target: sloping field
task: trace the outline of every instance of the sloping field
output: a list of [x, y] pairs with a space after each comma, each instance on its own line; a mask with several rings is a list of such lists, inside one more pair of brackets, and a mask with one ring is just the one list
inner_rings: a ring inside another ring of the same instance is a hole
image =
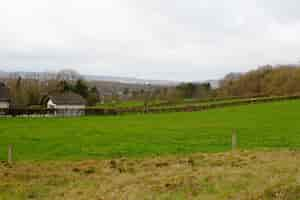
[[0, 200], [23, 200], [28, 199], [51, 200], [127, 200], [227, 200], [235, 199], [242, 200], [300, 200], [300, 153], [295, 151], [268, 151], [255, 152], [241, 151], [243, 152], [211, 153], [199, 153], [186, 156], [173, 156], [142, 159], [124, 159], [96, 161], [91, 160], [81, 161], [42, 161], [35, 162], [23, 161], [11, 166], [0, 163]]
[[6, 159], [6, 149], [8, 144], [13, 144], [15, 148], [15, 159], [20, 160], [72, 160], [95, 159], [107, 159], [119, 157], [137, 157], [172, 154], [184, 154], [198, 152], [221, 152], [230, 150], [232, 129], [236, 129], [238, 134], [238, 144], [241, 149], [290, 148], [300, 148], [300, 100], [295, 100], [286, 101], [264, 104], [257, 104], [244, 106], [230, 107], [202, 112], [184, 113], [173, 113], [100, 117], [68, 118], [38, 118], [0, 119], [0, 159]]

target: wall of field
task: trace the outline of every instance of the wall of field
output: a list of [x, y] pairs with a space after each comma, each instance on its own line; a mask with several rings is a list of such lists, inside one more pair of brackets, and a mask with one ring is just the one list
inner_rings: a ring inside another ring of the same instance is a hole
[[300, 99], [300, 95], [296, 95], [292, 96], [285, 96], [265, 97], [239, 98], [226, 99], [226, 101], [222, 100], [217, 100], [207, 101], [206, 103], [190, 104], [161, 105], [157, 107], [142, 107], [120, 108], [116, 109], [110, 108], [88, 108], [80, 109], [82, 108], [74, 109], [51, 109], [29, 108], [16, 109], [12, 108], [6, 109], [4, 108], [0, 109], [0, 116], [5, 117], [52, 117], [59, 116], [57, 117], [66, 116], [64, 117], [73, 116], [96, 116], [115, 115], [141, 113], [153, 113], [176, 112], [190, 112], [203, 111], [211, 109], [227, 107], [244, 105], [256, 103], [265, 103], [279, 101], [293, 100]]

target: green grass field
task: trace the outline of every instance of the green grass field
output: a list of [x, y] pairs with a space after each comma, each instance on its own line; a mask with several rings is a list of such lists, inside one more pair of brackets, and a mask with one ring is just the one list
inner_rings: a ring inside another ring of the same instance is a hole
[[65, 118], [38, 118], [0, 119], [0, 160], [6, 158], [6, 149], [8, 144], [13, 144], [15, 148], [15, 159], [20, 160], [70, 160], [97, 159], [121, 157], [121, 156], [138, 157], [157, 155], [178, 153], [182, 154], [196, 152], [219, 152], [231, 150], [231, 134], [233, 129], [237, 129], [239, 147], [243, 149], [282, 148], [300, 148], [300, 100], [295, 100], [265, 104], [257, 104], [211, 110], [204, 112], [182, 113], [174, 113], [101, 117]]

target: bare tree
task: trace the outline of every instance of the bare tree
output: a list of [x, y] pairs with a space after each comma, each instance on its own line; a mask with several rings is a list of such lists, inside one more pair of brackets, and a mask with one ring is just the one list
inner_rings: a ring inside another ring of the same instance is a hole
[[57, 74], [56, 79], [60, 81], [64, 80], [65, 81], [75, 81], [79, 79], [81, 79], [81, 75], [76, 71], [72, 69], [66, 69], [59, 71]]

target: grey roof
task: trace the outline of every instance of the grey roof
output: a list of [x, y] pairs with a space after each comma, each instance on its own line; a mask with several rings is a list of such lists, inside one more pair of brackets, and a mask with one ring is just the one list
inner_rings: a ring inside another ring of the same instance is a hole
[[9, 88], [5, 86], [5, 84], [1, 82], [0, 83], [0, 102], [9, 102], [10, 100]]
[[84, 105], [86, 104], [86, 100], [81, 96], [75, 93], [71, 92], [67, 92], [63, 93], [56, 94], [50, 95], [48, 95], [47, 100], [47, 102], [50, 98], [56, 105]]

